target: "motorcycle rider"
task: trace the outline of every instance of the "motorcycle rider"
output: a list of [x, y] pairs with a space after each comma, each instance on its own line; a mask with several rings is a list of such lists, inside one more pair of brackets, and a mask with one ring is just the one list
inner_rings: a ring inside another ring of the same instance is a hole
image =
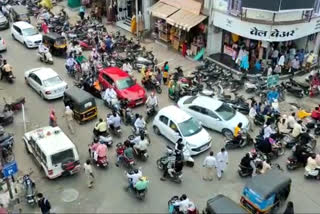
[[140, 133], [140, 130], [143, 130], [145, 128], [146, 122], [144, 120], [142, 115], [138, 115], [140, 116], [135, 120], [134, 125], [134, 126], [136, 133]]
[[[163, 175], [160, 179], [160, 180], [165, 181], [167, 176], [168, 174], [169, 176], [169, 170], [173, 168], [176, 160], [176, 155], [175, 157], [174, 153], [169, 153], [168, 156], [167, 162], [168, 163], [164, 164], [163, 169], [164, 170]], [[171, 177], [173, 177], [172, 175]]]
[[305, 145], [297, 144], [295, 147], [293, 154], [294, 157], [296, 157], [298, 162], [303, 164], [303, 166], [305, 166], [307, 162], [308, 157], [308, 153], [306, 149], [306, 146]]
[[302, 124], [302, 120], [299, 120], [298, 122], [294, 124], [293, 129], [291, 134], [293, 138], [297, 138], [299, 135], [303, 133], [302, 125], [300, 124]]
[[108, 89], [107, 87], [104, 93], [103, 100], [104, 100], [110, 105], [112, 105], [112, 99], [117, 98], [117, 94], [114, 89], [113, 87], [109, 87]]
[[174, 174], [180, 173], [183, 169], [184, 163], [183, 165], [183, 160], [179, 159], [176, 158], [175, 162], [174, 163], [173, 167], [172, 167], [168, 169], [168, 173], [170, 177], [174, 177]]
[[287, 125], [289, 129], [293, 129], [294, 125], [297, 123], [295, 118], [295, 114], [293, 111], [290, 116], [289, 114], [287, 121]]
[[234, 140], [241, 145], [243, 143], [244, 139], [242, 137], [242, 132], [241, 127], [242, 129], [242, 124], [241, 122], [235, 127], [234, 132]]
[[110, 128], [110, 129], [114, 131], [119, 129], [121, 126], [121, 119], [119, 115], [118, 115], [114, 110], [112, 115], [108, 120], [108, 124]]
[[38, 49], [39, 54], [43, 57], [44, 61], [48, 60], [47, 59], [47, 54], [49, 51], [49, 50], [46, 46], [45, 44], [41, 43], [40, 42]]
[[101, 158], [107, 157], [107, 146], [101, 141], [100, 141], [96, 149], [96, 154], [97, 152], [98, 159]]
[[319, 170], [320, 166], [317, 165], [316, 158], [316, 154], [312, 154], [307, 160], [307, 166], [306, 164], [305, 171], [310, 175], [315, 175], [317, 172], [318, 177], [319, 175]]
[[265, 126], [263, 131], [264, 135], [263, 133], [263, 138], [266, 140], [272, 135], [276, 133], [276, 131], [272, 129], [270, 120], [269, 119], [266, 123], [266, 126]]
[[126, 174], [128, 178], [129, 183], [128, 188], [129, 190], [130, 187], [133, 188], [142, 176], [142, 171], [139, 169], [134, 169], [132, 174], [130, 173], [126, 173]]
[[147, 189], [148, 187], [149, 181], [145, 178], [147, 177], [140, 177], [139, 179], [134, 186], [135, 190], [139, 191], [143, 191]]
[[153, 91], [150, 96], [149, 95], [146, 101], [147, 108], [157, 107], [158, 105], [158, 98], [155, 96], [155, 92]]
[[252, 169], [252, 176], [255, 176], [256, 174], [256, 167], [255, 160], [257, 156], [256, 153], [250, 154], [252, 153], [246, 153], [246, 155], [241, 159], [241, 163], [240, 164], [242, 168], [242, 171], [244, 167], [245, 170], [249, 170], [251, 171]]
[[133, 147], [133, 148], [138, 155], [139, 153], [147, 150], [149, 143], [148, 139], [146, 139], [144, 135], [140, 135], [140, 140], [136, 143], [135, 144]]
[[104, 121], [101, 117], [98, 122], [95, 124], [95, 128], [94, 129], [98, 136], [102, 135], [102, 134], [107, 132], [107, 125], [106, 121]]
[[130, 61], [127, 61], [123, 64], [122, 69], [122, 70], [128, 73], [129, 74], [133, 73], [132, 72], [132, 67], [130, 63], [128, 62]]
[[1, 70], [1, 81], [5, 75], [6, 77], [10, 75], [10, 73], [12, 74], [13, 67], [12, 69], [12, 67], [9, 63], [8, 65], [6, 58], [5, 60], [4, 58], [3, 63]]
[[312, 118], [316, 120], [320, 120], [320, 112], [319, 107], [314, 107], [316, 108], [312, 111], [311, 116]]
[[195, 207], [194, 203], [190, 201], [186, 194], [183, 194], [180, 198], [180, 200], [175, 202], [174, 205], [175, 206], [179, 207], [179, 211], [182, 213], [188, 213], [188, 210], [191, 208], [195, 208]]
[[77, 63], [75, 59], [71, 56], [69, 56], [66, 62], [65, 66], [68, 72], [69, 73], [73, 72], [71, 71], [74, 70], [74, 67]]

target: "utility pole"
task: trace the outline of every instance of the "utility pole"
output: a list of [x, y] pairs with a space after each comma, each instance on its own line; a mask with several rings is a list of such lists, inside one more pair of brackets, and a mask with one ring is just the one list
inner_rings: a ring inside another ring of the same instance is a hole
[[139, 4], [139, 0], [135, 0], [136, 15], [136, 30], [137, 38], [139, 38], [139, 7], [138, 9]]

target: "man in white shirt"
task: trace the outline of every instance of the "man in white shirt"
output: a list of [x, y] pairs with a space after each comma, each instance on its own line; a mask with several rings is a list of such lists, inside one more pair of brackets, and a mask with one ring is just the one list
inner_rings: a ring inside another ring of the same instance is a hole
[[288, 128], [293, 129], [295, 124], [296, 124], [295, 113], [293, 112], [289, 117], [288, 115], [287, 124]]
[[135, 127], [137, 132], [139, 132], [140, 129], [144, 129], [145, 127], [146, 122], [144, 121], [142, 115], [139, 115], [139, 116], [136, 120], [134, 124], [134, 128]]
[[203, 163], [203, 166], [206, 170], [205, 177], [204, 175], [203, 179], [206, 180], [212, 181], [213, 179], [213, 169], [217, 167], [216, 157], [215, 159], [213, 151], [210, 151], [210, 155], [206, 157]]
[[296, 138], [297, 137], [303, 132], [302, 126], [301, 123], [302, 125], [302, 120], [299, 120], [296, 124], [295, 122], [292, 132], [292, 137]]
[[249, 111], [249, 118], [250, 126], [250, 130], [253, 131], [254, 121], [255, 117], [257, 114], [256, 110], [255, 105], [254, 103], [251, 103], [251, 107]]
[[158, 106], [158, 100], [156, 96], [155, 97], [155, 92], [150, 93], [152, 94], [147, 98], [146, 104], [147, 108], [152, 108], [150, 107], [156, 106], [154, 107]]
[[115, 112], [114, 111], [111, 117], [108, 121], [108, 124], [110, 128], [114, 130], [118, 129], [121, 125], [121, 119], [119, 115]]
[[283, 67], [285, 62], [285, 58], [284, 54], [281, 54], [280, 59], [279, 57], [278, 65], [282, 67]]
[[122, 70], [128, 73], [129, 74], [133, 73], [132, 72], [132, 67], [129, 62], [125, 62], [123, 65]]
[[127, 173], [127, 177], [131, 180], [129, 182], [129, 186], [128, 189], [131, 185], [133, 187], [139, 180], [142, 176], [142, 171], [137, 169], [135, 169], [133, 173], [134, 174], [131, 174]]
[[174, 204], [175, 206], [179, 206], [179, 211], [183, 213], [188, 213], [188, 209], [192, 204], [192, 203], [188, 198], [186, 195], [187, 194], [183, 194], [180, 198], [180, 200], [175, 202]]
[[141, 135], [140, 137], [140, 141], [133, 146], [133, 147], [135, 150], [137, 154], [139, 151], [146, 151], [148, 147], [149, 143], [148, 139], [145, 139], [144, 135]]
[[38, 48], [38, 51], [40, 55], [44, 57], [44, 60], [47, 60], [47, 56], [46, 55], [48, 51], [49, 53], [49, 49], [42, 43], [41, 42]]
[[271, 124], [270, 121], [267, 121], [266, 126], [264, 129], [264, 136], [263, 134], [264, 139], [268, 139], [271, 135], [277, 133], [271, 128]]
[[108, 88], [107, 88], [104, 93], [103, 100], [104, 100], [109, 104], [111, 104], [112, 100], [112, 99], [117, 98], [117, 95], [115, 91], [112, 87]]
[[222, 174], [226, 169], [228, 162], [228, 152], [224, 149], [226, 148], [222, 148], [220, 152], [218, 153], [216, 157], [217, 165], [217, 175], [219, 180], [221, 179], [222, 175]]

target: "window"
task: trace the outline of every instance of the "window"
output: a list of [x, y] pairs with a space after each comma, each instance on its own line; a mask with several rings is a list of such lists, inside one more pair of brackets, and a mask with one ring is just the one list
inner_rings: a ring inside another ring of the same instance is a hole
[[62, 81], [60, 77], [58, 76], [54, 77], [53, 77], [43, 81], [43, 84], [47, 87], [49, 87], [57, 85], [61, 83], [62, 83]]
[[38, 145], [36, 144], [34, 144], [34, 149], [36, 154], [39, 155], [41, 151]]
[[170, 122], [170, 127], [173, 131], [178, 132], [178, 128], [177, 128], [176, 124], [171, 121]]
[[52, 164], [52, 165], [56, 165], [63, 162], [67, 160], [73, 159], [74, 161], [74, 154], [72, 149], [68, 149], [68, 150], [63, 151], [55, 154], [51, 156]]
[[199, 122], [194, 119], [195, 118], [191, 118], [179, 124], [179, 126], [183, 136], [188, 137], [198, 133], [202, 130], [202, 127]]
[[17, 26], [14, 26], [14, 28], [20, 35], [21, 33], [20, 27], [19, 29]]
[[233, 118], [236, 113], [234, 109], [227, 104], [225, 103], [223, 103], [216, 111], [219, 116], [224, 120], [227, 121]]
[[228, 8], [230, 13], [234, 15], [238, 15], [240, 13], [241, 9], [241, 0], [229, 0]]
[[27, 36], [31, 36], [39, 34], [38, 33], [37, 29], [33, 27], [31, 27], [29, 28], [23, 29], [23, 35]]
[[129, 88], [133, 86], [134, 84], [135, 86], [135, 81], [131, 78], [130, 77], [123, 79], [119, 80], [116, 82], [117, 88], [121, 90]]
[[166, 125], [168, 125], [169, 118], [168, 120], [168, 118], [164, 116], [160, 116], [159, 120]]
[[195, 96], [193, 96], [185, 100], [183, 104], [190, 104], [198, 97]]
[[201, 113], [201, 107], [195, 106], [191, 106], [188, 108], [196, 112]]
[[42, 85], [42, 83], [39, 77], [37, 76], [35, 76], [34, 80], [40, 85]]
[[208, 109], [204, 108], [202, 108], [202, 112], [203, 114], [211, 117], [215, 119], [220, 119], [215, 113]]
[[45, 154], [42, 152], [40, 152], [41, 158], [42, 161], [46, 163], [47, 163], [47, 160]]
[[107, 81], [108, 83], [112, 85], [114, 82], [108, 75], [104, 74], [103, 75], [103, 79]]

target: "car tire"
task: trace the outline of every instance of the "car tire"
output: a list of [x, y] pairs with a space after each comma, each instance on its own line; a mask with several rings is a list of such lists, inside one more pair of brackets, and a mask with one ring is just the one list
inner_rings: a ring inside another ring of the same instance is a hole
[[26, 85], [30, 86], [30, 85], [26, 77], [25, 76], [25, 81]]
[[15, 36], [13, 35], [15, 34], [11, 34], [12, 38], [15, 40], [16, 40]]
[[222, 132], [223, 135], [229, 140], [233, 139], [233, 132], [228, 129], [223, 129]]
[[29, 48], [25, 42], [24, 41], [24, 45], [28, 50]]
[[28, 154], [32, 154], [31, 153], [26, 142], [24, 142], [26, 151]]
[[153, 126], [154, 133], [158, 135], [161, 135], [161, 133], [158, 127], [157, 126]]
[[42, 92], [39, 92], [40, 96], [44, 101], [45, 99], [45, 97]]

